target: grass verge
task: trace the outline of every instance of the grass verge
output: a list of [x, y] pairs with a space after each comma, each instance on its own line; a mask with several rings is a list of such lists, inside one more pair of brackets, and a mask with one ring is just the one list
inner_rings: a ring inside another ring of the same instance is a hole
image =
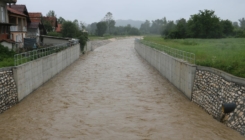
[[[216, 68], [224, 71], [233, 75], [240, 77], [245, 78], [245, 39], [243, 38], [235, 38], [213, 39], [164, 39], [160, 36], [145, 36], [144, 39], [146, 41], [152, 42], [170, 47], [193, 53], [196, 54], [196, 64], [198, 65]], [[162, 50], [161, 47], [157, 47], [156, 49]]]

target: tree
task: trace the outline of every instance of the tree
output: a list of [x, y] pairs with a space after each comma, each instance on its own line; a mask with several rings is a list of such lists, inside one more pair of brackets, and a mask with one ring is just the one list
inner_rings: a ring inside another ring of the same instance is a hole
[[73, 22], [76, 26], [79, 30], [79, 23], [77, 19], [76, 18]]
[[103, 36], [107, 29], [107, 23], [103, 21], [102, 21], [98, 23], [97, 24], [97, 30], [96, 31], [98, 36]]
[[86, 29], [86, 23], [81, 21], [80, 20], [80, 24], [79, 28], [83, 31], [87, 30]]
[[45, 15], [48, 17], [57, 17], [57, 14], [56, 16], [55, 11], [51, 10]]
[[130, 34], [129, 33], [131, 29], [132, 28], [130, 24], [128, 24], [128, 25], [124, 27], [124, 30], [126, 34]]
[[52, 32], [53, 30], [52, 24], [48, 21], [47, 20], [43, 20], [43, 24], [45, 29], [46, 29], [47, 32]]
[[77, 37], [78, 31], [78, 29], [75, 23], [70, 21], [65, 21], [64, 23], [63, 21], [61, 33], [63, 37], [68, 37], [72, 38]]
[[200, 10], [198, 14], [192, 15], [188, 22], [188, 26], [189, 32], [190, 37], [197, 38], [220, 38], [222, 35], [222, 29], [220, 23], [220, 19], [214, 14], [215, 12], [211, 10], [206, 10], [202, 11]]
[[146, 34], [150, 33], [150, 24], [151, 24], [149, 20], [147, 20], [142, 24], [141, 25], [140, 29], [141, 33]]
[[223, 35], [228, 36], [232, 35], [233, 33], [234, 28], [231, 21], [227, 20], [221, 20], [220, 22], [222, 29], [222, 31]]
[[58, 23], [61, 24], [66, 21], [65, 20], [65, 19], [61, 17], [58, 18]]
[[154, 20], [153, 19], [152, 24], [150, 28], [150, 32], [154, 34], [161, 34], [162, 27], [164, 24], [164, 20], [162, 19], [156, 19], [158, 20]]
[[187, 36], [187, 23], [185, 19], [183, 18], [179, 19], [181, 20], [177, 20], [177, 23], [176, 28], [177, 34], [176, 38], [186, 38]]
[[238, 29], [239, 27], [239, 26], [238, 22], [233, 22], [232, 24], [235, 29]]
[[163, 26], [162, 33], [161, 32], [162, 36], [166, 36], [165, 37], [169, 35], [175, 28], [176, 26], [174, 22], [175, 21], [168, 21], [168, 23], [167, 24]]
[[135, 27], [131, 27], [130, 32], [129, 30], [129, 35], [140, 35], [140, 31], [136, 28]]
[[245, 30], [245, 18], [241, 18], [243, 19], [239, 19], [240, 24], [240, 28], [244, 30]]
[[115, 26], [115, 22], [116, 23], [114, 19], [113, 20], [113, 16], [111, 12], [108, 12], [105, 16], [103, 20], [105, 22], [106, 22], [108, 32], [110, 35], [112, 31]]
[[96, 34], [97, 27], [97, 23], [95, 22], [87, 26], [87, 28], [86, 28], [89, 33], [89, 34], [94, 35]]

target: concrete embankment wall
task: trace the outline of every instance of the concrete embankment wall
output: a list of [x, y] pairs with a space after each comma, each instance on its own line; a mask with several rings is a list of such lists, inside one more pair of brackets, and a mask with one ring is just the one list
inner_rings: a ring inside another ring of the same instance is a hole
[[0, 113], [1, 113], [10, 108], [16, 104], [18, 103], [18, 99], [17, 90], [16, 84], [14, 80], [13, 71], [11, 67], [9, 68], [1, 68], [0, 71]]
[[234, 76], [220, 70], [213, 68], [206, 67], [187, 64], [181, 60], [172, 57], [164, 53], [142, 44], [135, 40], [135, 49], [139, 54], [141, 56], [154, 67], [175, 86], [184, 93], [187, 97], [200, 106], [211, 115], [219, 121], [222, 116], [222, 104], [227, 103], [236, 103], [237, 106], [233, 113], [226, 114], [222, 122], [229, 127], [238, 131], [243, 135], [245, 135], [245, 79]]
[[92, 51], [99, 47], [107, 44], [111, 42], [110, 40], [95, 40], [91, 41], [88, 41], [84, 49], [85, 53], [86, 52]]
[[152, 48], [140, 43], [137, 41], [135, 41], [135, 48], [136, 50], [139, 54], [141, 56], [154, 67], [175, 86], [180, 90], [191, 100], [192, 92], [192, 88], [194, 84], [194, 79], [196, 67], [195, 65], [192, 65], [185, 62], [177, 59], [167, 54]]
[[43, 84], [54, 76], [61, 71], [78, 59], [80, 55], [80, 44], [77, 44], [62, 51], [57, 53], [52, 54], [48, 56], [44, 57], [38, 59], [21, 65], [16, 67], [15, 66], [13, 70], [14, 74], [14, 78], [16, 82], [17, 86], [18, 99], [19, 101], [21, 100]]

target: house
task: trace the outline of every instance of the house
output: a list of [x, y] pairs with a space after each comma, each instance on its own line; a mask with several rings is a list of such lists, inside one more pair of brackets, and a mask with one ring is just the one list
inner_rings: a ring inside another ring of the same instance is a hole
[[43, 18], [43, 23], [48, 22], [50, 23], [52, 27], [52, 31], [56, 31], [56, 29], [58, 26], [58, 22], [56, 17], [43, 17], [42, 20]]
[[58, 24], [57, 29], [56, 27], [56, 32], [59, 33], [61, 33], [62, 28], [62, 24]]
[[7, 45], [11, 50], [12, 48], [13, 40], [10, 39], [10, 28], [11, 24], [9, 23], [9, 19], [7, 9], [7, 3], [15, 3], [18, 1], [16, 0], [1, 0], [0, 3], [0, 43], [5, 46], [6, 46], [7, 43]]
[[29, 15], [31, 22], [28, 26], [27, 29], [27, 38], [36, 38], [36, 42], [39, 46], [42, 41], [43, 43], [43, 41], [41, 37], [41, 35], [46, 35], [47, 33], [42, 22], [42, 13], [37, 12], [35, 13], [30, 13], [29, 11]]
[[24, 38], [26, 37], [27, 33], [27, 27], [31, 22], [27, 9], [25, 5], [17, 5], [13, 4], [15, 5], [10, 5], [7, 7], [9, 18], [9, 23], [11, 24], [10, 29], [10, 39], [14, 40], [17, 44], [17, 48], [22, 48], [23, 46]]

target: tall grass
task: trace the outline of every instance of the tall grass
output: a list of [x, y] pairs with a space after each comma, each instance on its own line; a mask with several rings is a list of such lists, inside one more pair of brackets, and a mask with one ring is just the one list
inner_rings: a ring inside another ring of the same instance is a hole
[[[235, 38], [213, 39], [163, 39], [162, 37], [158, 36], [146, 36], [143, 40], [160, 44], [178, 49], [185, 51], [191, 52], [196, 54], [196, 64], [202, 66], [213, 67], [224, 71], [239, 77], [241, 77], [245, 78], [245, 39], [243, 38]], [[162, 49], [158, 47], [157, 49], [161, 50]]]

